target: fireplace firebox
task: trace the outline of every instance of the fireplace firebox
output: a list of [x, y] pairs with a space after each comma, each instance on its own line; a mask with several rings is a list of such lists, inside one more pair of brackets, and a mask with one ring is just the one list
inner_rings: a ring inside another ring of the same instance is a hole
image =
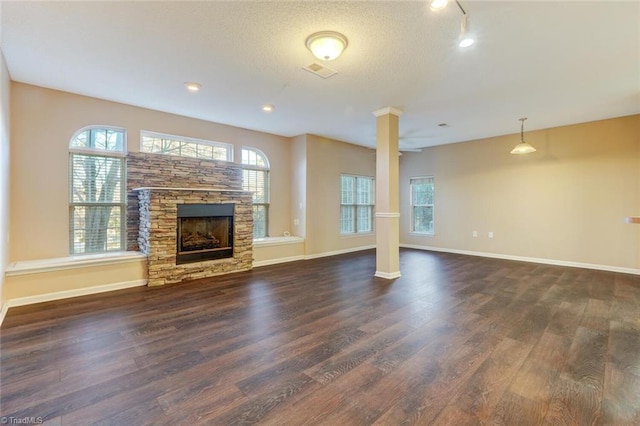
[[233, 257], [233, 234], [234, 204], [178, 204], [177, 209], [177, 249], [176, 264], [180, 264]]

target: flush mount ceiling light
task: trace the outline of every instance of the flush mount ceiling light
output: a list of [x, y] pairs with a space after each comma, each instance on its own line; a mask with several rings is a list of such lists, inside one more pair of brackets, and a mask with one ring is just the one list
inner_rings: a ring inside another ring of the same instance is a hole
[[268, 113], [271, 112], [276, 108], [273, 105], [269, 104], [265, 104], [261, 106], [262, 110], [263, 111]]
[[521, 142], [514, 147], [510, 154], [525, 154], [534, 152], [537, 150], [533, 146], [528, 143], [524, 141], [524, 135], [523, 131], [524, 121], [528, 119], [526, 117], [518, 119], [521, 121]]
[[348, 41], [346, 37], [338, 32], [330, 31], [322, 31], [309, 35], [306, 40], [306, 47], [320, 60], [328, 61], [336, 59], [344, 50], [348, 45]]
[[202, 87], [201, 84], [194, 82], [187, 82], [185, 83], [184, 83], [186, 88], [191, 92], [198, 92], [201, 88]]

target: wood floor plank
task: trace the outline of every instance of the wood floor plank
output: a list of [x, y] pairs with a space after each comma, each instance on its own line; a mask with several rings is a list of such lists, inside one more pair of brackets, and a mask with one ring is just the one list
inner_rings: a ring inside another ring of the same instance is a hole
[[633, 374], [640, 377], [640, 333], [640, 329], [629, 323], [616, 321], [610, 321], [608, 356], [610, 362], [626, 374]]
[[446, 407], [434, 420], [434, 424], [463, 424], [486, 423], [500, 401], [504, 392], [511, 382], [514, 376], [532, 349], [532, 345], [508, 338], [499, 343], [491, 354], [462, 386], [456, 395], [451, 399]]
[[604, 399], [602, 403], [603, 411], [603, 423], [608, 424], [636, 425], [640, 424], [640, 376], [629, 372], [612, 363], [607, 363], [606, 368], [604, 391]]
[[[485, 319], [475, 322], [475, 327], [471, 328], [466, 324], [465, 331], [460, 331], [440, 347], [426, 347], [395, 370], [392, 374], [402, 374], [407, 381], [407, 392], [401, 396], [397, 403], [375, 422], [378, 424], [428, 424], [441, 412], [463, 384], [484, 361], [503, 338], [490, 327], [491, 320]], [[452, 347], [459, 348], [454, 352], [448, 352], [450, 356], [446, 358], [435, 356], [438, 361], [434, 363], [430, 362], [429, 353], [437, 353], [443, 347]], [[416, 372], [425, 370], [426, 374], [413, 377]]]
[[[493, 425], [508, 426], [514, 425], [523, 426], [538, 426], [542, 424], [546, 413], [546, 403], [542, 401], [535, 401], [511, 392], [507, 390], [504, 394], [500, 402], [492, 414], [487, 424]], [[566, 423], [570, 425], [575, 423]]]
[[305, 370], [306, 374], [322, 384], [327, 384], [346, 372], [351, 370], [407, 335], [414, 329], [402, 323], [397, 324], [371, 336], [365, 336], [358, 342], [349, 348], [331, 357], [325, 361], [318, 363], [312, 367]]
[[572, 424], [580, 425], [587, 424], [601, 424], [603, 421], [603, 417], [601, 397], [601, 390], [592, 387], [586, 384], [569, 379], [570, 378], [560, 377], [557, 382], [544, 421], [545, 425]]
[[603, 411], [602, 406], [605, 366], [607, 356], [608, 338], [608, 332], [579, 327], [570, 349], [567, 362], [560, 376], [555, 385], [545, 420], [546, 424], [597, 424], [602, 422]]
[[402, 277], [391, 281], [375, 277], [374, 250], [258, 268], [250, 271], [155, 288], [140, 287], [10, 309], [0, 330], [0, 414], [16, 418], [36, 416], [53, 425], [102, 424], [221, 424], [313, 425], [478, 424], [640, 424], [640, 276], [444, 253], [401, 250]]

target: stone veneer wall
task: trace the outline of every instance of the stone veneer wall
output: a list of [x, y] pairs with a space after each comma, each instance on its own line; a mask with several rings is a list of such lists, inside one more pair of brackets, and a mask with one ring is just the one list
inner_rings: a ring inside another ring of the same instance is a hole
[[167, 155], [135, 152], [130, 152], [127, 157], [127, 250], [138, 251], [139, 214], [138, 193], [133, 188], [150, 187], [195, 188], [208, 188], [238, 190], [242, 190], [242, 169], [238, 164], [221, 161], [191, 158]]
[[[250, 192], [227, 190], [206, 189], [142, 188], [137, 191], [139, 199], [140, 213], [140, 231], [139, 240], [140, 250], [148, 256], [148, 285], [153, 286], [209, 277], [222, 274], [252, 269], [253, 254], [252, 250], [253, 238], [252, 196]], [[234, 253], [232, 258], [213, 260], [176, 265], [177, 241], [176, 233], [178, 204], [196, 204], [199, 203], [234, 203]]]

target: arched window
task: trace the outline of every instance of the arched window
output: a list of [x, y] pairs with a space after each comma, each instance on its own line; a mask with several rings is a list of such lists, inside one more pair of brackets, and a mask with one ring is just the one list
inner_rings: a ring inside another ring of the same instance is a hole
[[244, 147], [241, 152], [241, 156], [243, 168], [243, 190], [253, 192], [253, 218], [254, 224], [253, 239], [268, 237], [268, 214], [270, 198], [269, 191], [269, 163], [266, 155], [257, 149], [253, 148]]
[[125, 218], [126, 204], [125, 161], [126, 134], [123, 129], [104, 127], [87, 127], [76, 132], [70, 141], [69, 150], [69, 193], [70, 231], [70, 254], [86, 254], [125, 250]]

